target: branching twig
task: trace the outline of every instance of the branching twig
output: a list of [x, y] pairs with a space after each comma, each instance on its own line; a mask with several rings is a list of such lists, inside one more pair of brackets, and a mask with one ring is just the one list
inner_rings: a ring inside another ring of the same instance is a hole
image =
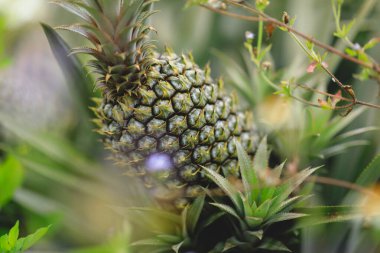
[[[333, 98], [337, 98], [340, 100], [350, 102], [353, 101], [349, 99], [344, 97], [332, 94], [322, 91], [315, 89], [305, 85], [299, 84], [297, 84], [296, 87], [300, 87], [307, 90], [323, 95]], [[356, 100], [356, 104], [358, 105], [362, 105], [377, 109], [380, 109], [380, 105], [373, 104], [365, 102], [360, 100]], [[319, 105], [314, 103], [310, 103], [310, 102], [299, 98], [294, 96], [291, 97], [301, 102], [306, 103], [312, 106], [319, 107], [321, 106]], [[339, 107], [335, 108], [338, 109], [339, 109]]]
[[261, 21], [271, 23], [276, 26], [284, 28], [302, 38], [315, 44], [315, 45], [341, 57], [347, 60], [367, 68], [373, 69], [375, 71], [380, 74], [380, 66], [376, 64], [372, 63], [368, 63], [346, 54], [338, 50], [331, 46], [321, 42], [316, 39], [301, 32], [285, 24], [281, 21], [269, 16], [266, 14], [257, 10], [253, 7], [243, 4], [228, 0], [225, 0], [228, 4], [242, 8], [247, 10], [259, 16], [257, 17], [247, 16], [215, 8], [206, 5], [202, 5], [203, 7], [208, 9], [214, 12], [235, 18], [243, 20], [256, 22]]
[[[224, 0], [227, 4], [247, 10], [257, 16], [247, 16], [227, 11], [223, 9], [219, 9], [206, 5], [201, 5], [205, 8], [214, 12], [231, 17], [249, 21], [258, 22], [262, 25], [263, 21], [285, 29], [291, 35], [310, 57], [310, 53], [300, 41], [297, 36], [302, 38], [325, 50], [337, 55], [347, 60], [367, 68], [369, 68], [380, 74], [380, 66], [376, 62], [368, 63], [346, 54], [329, 45], [323, 43], [295, 29], [291, 26], [266, 14], [263, 12], [248, 4], [229, 0]], [[336, 84], [349, 95], [351, 99], [343, 98], [342, 96], [341, 100], [349, 102], [349, 104], [340, 106], [335, 106], [331, 109], [347, 109], [347, 111], [344, 115], [350, 113], [355, 105], [364, 105], [373, 108], [380, 109], [380, 106], [362, 101], [359, 101], [356, 97], [355, 93], [350, 85], [345, 85], [325, 66], [319, 62], [319, 64], [323, 70], [327, 73]], [[321, 107], [321, 105], [304, 100], [304, 99], [293, 96], [292, 97], [299, 101], [315, 107]], [[334, 95], [329, 93], [323, 93], [325, 96], [334, 97]], [[318, 93], [322, 94], [319, 90]]]

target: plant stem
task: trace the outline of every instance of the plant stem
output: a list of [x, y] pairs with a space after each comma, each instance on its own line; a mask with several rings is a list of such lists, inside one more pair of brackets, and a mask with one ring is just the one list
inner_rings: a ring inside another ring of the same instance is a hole
[[[380, 74], [380, 65], [374, 61], [371, 63], [365, 62], [344, 53], [334, 47], [323, 43], [303, 33], [264, 13], [249, 5], [236, 2], [229, 0], [225, 0], [226, 3], [249, 11], [259, 16], [247, 16], [230, 12], [225, 10], [219, 9], [206, 5], [200, 5], [203, 7], [216, 13], [243, 20], [254, 22], [259, 22], [259, 37], [258, 48], [261, 47], [262, 31], [260, 33], [260, 22], [264, 26], [264, 22], [271, 23], [279, 27], [285, 28], [296, 40], [301, 47], [310, 57], [314, 58], [306, 48], [300, 41], [297, 36], [302, 38], [327, 51], [339, 56], [344, 59], [360, 65], [365, 68], [369, 68]], [[347, 99], [343, 98], [341, 99], [352, 103], [342, 106], [338, 106], [334, 109], [343, 109], [345, 108], [351, 110], [354, 105], [364, 105], [373, 108], [380, 109], [380, 106], [355, 99], [356, 97], [350, 86], [344, 85], [325, 67], [321, 64], [319, 65], [336, 81], [340, 88], [347, 92], [352, 99]], [[360, 24], [365, 21], [364, 18], [376, 2], [375, 0], [366, 0], [359, 12], [358, 19]], [[294, 97], [297, 101], [304, 102], [312, 106], [321, 107], [320, 105], [306, 101], [302, 99]], [[274, 88], [278, 89], [279, 88], [264, 75], [261, 76]], [[357, 33], [358, 28], [354, 28], [352, 33]], [[336, 66], [336, 62], [330, 65]], [[327, 96], [334, 96], [332, 93]], [[334, 15], [339, 14], [335, 11]]]
[[344, 85], [340, 82], [332, 72], [327, 69], [320, 60], [311, 53], [309, 49], [307, 49], [301, 41], [291, 32], [288, 33], [291, 35], [291, 36], [296, 42], [309, 56], [310, 57], [319, 64], [326, 73], [334, 80], [335, 80], [334, 83], [337, 83], [339, 87], [345, 91], [352, 99], [351, 102], [352, 106], [356, 104], [357, 99], [350, 86]]
[[259, 60], [260, 61], [262, 60], [260, 56], [262, 44], [263, 36], [263, 28], [264, 22], [262, 18], [260, 18], [258, 29], [258, 33], [257, 50], [257, 56], [260, 57]]
[[261, 77], [267, 82], [269, 86], [270, 86], [277, 91], [281, 89], [274, 83], [269, 79], [265, 72], [262, 71], [264, 70], [260, 70], [259, 72]]
[[323, 184], [336, 186], [349, 189], [354, 190], [358, 192], [362, 193], [366, 195], [372, 195], [370, 196], [380, 197], [379, 195], [372, 191], [353, 183], [350, 183], [350, 182], [332, 178], [317, 176], [311, 176], [307, 179], [306, 180], [310, 182], [315, 182]]
[[[357, 13], [359, 14], [355, 17], [355, 24], [351, 29], [348, 35], [342, 40], [338, 40], [338, 41], [334, 47], [339, 51], [341, 51], [345, 49], [346, 45], [347, 44], [351, 46], [352, 47], [353, 46], [351, 41], [356, 35], [359, 31], [360, 27], [366, 22], [366, 16], [368, 16], [369, 12], [373, 9], [376, 4], [376, 0], [366, 0], [361, 6]], [[338, 29], [338, 25], [340, 29], [340, 17], [340, 13], [337, 13], [335, 6], [333, 3], [334, 0], [332, 0], [333, 9], [334, 17], [335, 19], [339, 18], [339, 21], [336, 20], [337, 31]], [[339, 57], [334, 59], [330, 60], [329, 64], [332, 69], [335, 70], [338, 65], [340, 61]], [[372, 69], [376, 71], [378, 73], [380, 73], [380, 67], [378, 63], [373, 59], [371, 57], [372, 63]]]
[[241, 19], [239, 20], [244, 20], [248, 21], [257, 22], [261, 20], [267, 21], [266, 20], [258, 17], [248, 16], [246, 16], [230, 12], [220, 9], [214, 8], [210, 6], [202, 4], [201, 5], [202, 7], [211, 11], [217, 13], [234, 18]]

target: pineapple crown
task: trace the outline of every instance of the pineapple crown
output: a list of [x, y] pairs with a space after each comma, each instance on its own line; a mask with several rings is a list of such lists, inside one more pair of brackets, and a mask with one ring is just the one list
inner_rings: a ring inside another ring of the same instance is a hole
[[70, 12], [81, 18], [85, 22], [70, 25], [60, 26], [57, 29], [67, 30], [78, 34], [85, 37], [92, 45], [92, 47], [77, 47], [72, 50], [73, 54], [83, 53], [93, 56], [95, 59], [89, 61], [87, 65], [93, 69], [93, 72], [99, 74], [97, 81], [97, 85], [102, 91], [107, 98], [112, 99], [122, 96], [127, 93], [133, 94], [137, 89], [147, 78], [147, 71], [158, 62], [153, 58], [154, 45], [147, 35], [155, 29], [148, 24], [147, 19], [156, 12], [152, 10], [152, 4], [159, 0], [54, 0], [53, 2], [64, 8]]

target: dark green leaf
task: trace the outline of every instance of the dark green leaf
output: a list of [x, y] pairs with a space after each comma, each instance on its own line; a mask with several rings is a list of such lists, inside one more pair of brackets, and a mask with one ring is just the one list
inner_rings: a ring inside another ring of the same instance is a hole
[[194, 235], [196, 228], [197, 227], [199, 218], [203, 209], [203, 208], [205, 197], [204, 195], [203, 195], [199, 197], [192, 203], [187, 212], [186, 226], [188, 231], [187, 231], [189, 235]]
[[[54, 29], [49, 26], [45, 24], [41, 24], [49, 43], [54, 55], [58, 62], [69, 84], [74, 92], [72, 93], [80, 95], [78, 99], [82, 104], [82, 108], [87, 108], [91, 104], [92, 90], [91, 86], [94, 85], [92, 81], [85, 73], [81, 63], [75, 55], [68, 56], [71, 54], [71, 49], [61, 37]], [[88, 110], [89, 115], [92, 115], [92, 111]]]
[[264, 244], [259, 247], [260, 249], [264, 249], [265, 250], [279, 252], [277, 251], [286, 252], [293, 252], [281, 242], [279, 241], [269, 240], [264, 243]]
[[245, 232], [248, 233], [248, 234], [257, 238], [260, 240], [264, 239], [263, 238], [264, 232], [263, 230], [259, 230], [257, 231], [249, 231]]

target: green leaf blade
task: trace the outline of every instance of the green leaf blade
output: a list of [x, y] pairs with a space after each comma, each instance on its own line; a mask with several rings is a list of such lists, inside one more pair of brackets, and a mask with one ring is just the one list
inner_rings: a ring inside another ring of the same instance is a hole
[[21, 185], [23, 178], [24, 173], [23, 168], [20, 162], [14, 156], [8, 155], [4, 163], [0, 164], [0, 208], [6, 204], [12, 197], [17, 188]]
[[236, 146], [237, 150], [238, 158], [240, 169], [242, 179], [245, 191], [247, 193], [251, 192], [254, 188], [259, 188], [259, 180], [254, 169], [250, 160], [247, 154], [239, 142], [236, 142]]
[[50, 224], [49, 226], [42, 228], [38, 229], [35, 233], [32, 234], [27, 236], [28, 237], [23, 238], [24, 240], [23, 244], [21, 249], [25, 251], [26, 250], [30, 248], [38, 241], [47, 233], [51, 226]]

